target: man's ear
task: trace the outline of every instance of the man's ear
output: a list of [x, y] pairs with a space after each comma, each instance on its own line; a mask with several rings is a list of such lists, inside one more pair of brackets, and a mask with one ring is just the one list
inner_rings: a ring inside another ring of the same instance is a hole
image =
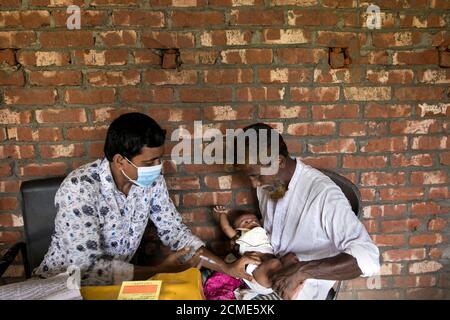
[[119, 154], [115, 154], [113, 157], [112, 162], [118, 169], [123, 169], [123, 168], [125, 164], [126, 160], [123, 156]]

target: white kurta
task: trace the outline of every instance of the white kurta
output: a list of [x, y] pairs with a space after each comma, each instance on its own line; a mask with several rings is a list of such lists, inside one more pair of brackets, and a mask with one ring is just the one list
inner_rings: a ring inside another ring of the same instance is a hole
[[[352, 210], [349, 202], [339, 187], [326, 175], [297, 159], [297, 165], [285, 196], [276, 202], [272, 201], [265, 190], [257, 187], [257, 194], [265, 228], [271, 235], [271, 242], [276, 255], [282, 256], [291, 252], [296, 254], [300, 261], [308, 261], [331, 257], [343, 252], [351, 255], [356, 258], [359, 267], [365, 277], [371, 276], [379, 271], [379, 251], [372, 241], [364, 226], [358, 219]], [[335, 281], [314, 279], [308, 279], [296, 299], [325, 299], [330, 288], [334, 285]]]

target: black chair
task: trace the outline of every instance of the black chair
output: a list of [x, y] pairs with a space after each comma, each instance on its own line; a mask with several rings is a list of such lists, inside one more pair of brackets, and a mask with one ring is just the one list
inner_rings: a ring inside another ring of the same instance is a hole
[[0, 261], [0, 277], [2, 275], [20, 252], [22, 253], [22, 258], [24, 266], [26, 278], [30, 278], [32, 272], [42, 261], [49, 247], [54, 229], [54, 222], [56, 215], [56, 209], [54, 205], [54, 198], [57, 191], [64, 178], [65, 177], [57, 177], [23, 182], [21, 186], [22, 204], [22, 212], [24, 224], [25, 242], [21, 242], [17, 243], [10, 248]]

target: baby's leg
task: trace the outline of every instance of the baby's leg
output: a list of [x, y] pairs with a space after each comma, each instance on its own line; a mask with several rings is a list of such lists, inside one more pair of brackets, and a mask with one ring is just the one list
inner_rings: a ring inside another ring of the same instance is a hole
[[272, 281], [270, 280], [270, 276], [276, 271], [280, 269], [282, 265], [279, 259], [273, 258], [272, 257], [271, 259], [264, 261], [254, 270], [253, 275], [254, 279], [261, 285], [269, 289], [272, 285]]

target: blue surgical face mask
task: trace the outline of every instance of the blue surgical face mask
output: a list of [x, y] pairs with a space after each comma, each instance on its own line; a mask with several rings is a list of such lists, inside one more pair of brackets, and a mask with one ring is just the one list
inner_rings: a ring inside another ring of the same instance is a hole
[[122, 169], [122, 172], [126, 178], [127, 178], [133, 183], [143, 188], [150, 186], [161, 174], [162, 164], [157, 165], [153, 166], [142, 167], [138, 167], [128, 159], [125, 157], [126, 160], [135, 167], [137, 168], [138, 172], [138, 176], [137, 180], [135, 180], [131, 179]]

